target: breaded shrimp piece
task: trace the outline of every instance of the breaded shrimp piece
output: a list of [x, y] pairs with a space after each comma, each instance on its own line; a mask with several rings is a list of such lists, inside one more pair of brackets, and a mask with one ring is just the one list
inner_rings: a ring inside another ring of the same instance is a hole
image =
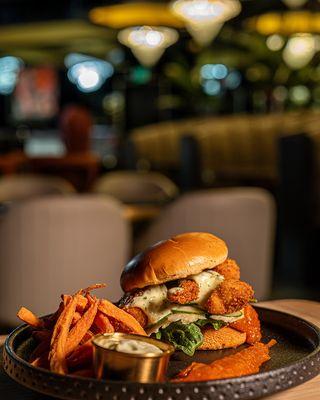
[[215, 271], [221, 275], [226, 279], [234, 279], [239, 280], [240, 278], [240, 269], [238, 265], [235, 260], [229, 259], [228, 259], [213, 269]]
[[269, 348], [276, 343], [273, 339], [266, 345], [260, 342], [259, 342], [235, 354], [217, 360], [208, 365], [201, 363], [193, 363], [184, 370], [179, 373], [176, 379], [173, 380], [176, 382], [203, 381], [239, 377], [245, 375], [247, 375], [259, 372], [261, 365], [270, 359]]
[[198, 284], [194, 281], [192, 280], [184, 279], [182, 280], [181, 280], [178, 287], [174, 288], [168, 290], [167, 298], [170, 302], [174, 303], [183, 304], [191, 303], [197, 300], [197, 299], [199, 295], [199, 288]]
[[148, 318], [147, 316], [141, 308], [137, 307], [123, 307], [124, 311], [125, 311], [131, 315], [138, 321], [140, 325], [144, 328], [148, 325]]
[[249, 303], [244, 308], [244, 318], [230, 324], [230, 327], [246, 334], [246, 343], [252, 344], [260, 341], [262, 336], [261, 331], [260, 323], [257, 312], [255, 310]]
[[205, 309], [211, 314], [229, 314], [242, 309], [249, 301], [252, 297], [253, 299], [254, 292], [251, 286], [245, 282], [233, 279], [226, 279], [214, 290], [208, 299], [205, 305]]

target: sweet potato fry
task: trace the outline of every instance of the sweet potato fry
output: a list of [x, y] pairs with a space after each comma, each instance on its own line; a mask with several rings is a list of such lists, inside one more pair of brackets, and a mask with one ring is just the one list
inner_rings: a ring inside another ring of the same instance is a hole
[[217, 360], [208, 365], [199, 363], [194, 363], [179, 373], [177, 378], [173, 380], [179, 382], [198, 381], [202, 381], [220, 379], [239, 377], [245, 375], [253, 374], [258, 372], [262, 364], [270, 359], [269, 352], [269, 348], [276, 343], [273, 339], [266, 345], [260, 342], [257, 343], [235, 354]]
[[94, 320], [94, 322], [93, 324], [96, 328], [96, 333], [113, 333], [115, 330], [111, 323], [109, 319], [106, 315], [99, 311], [98, 311]]
[[74, 314], [73, 318], [72, 323], [71, 325], [74, 326], [81, 318], [82, 316], [77, 310]]
[[46, 368], [54, 372], [62, 374], [70, 373], [80, 376], [93, 376], [93, 347], [91, 341], [95, 333], [111, 333], [115, 331], [136, 333], [146, 335], [142, 327], [132, 316], [106, 300], [100, 300], [90, 295], [90, 291], [104, 287], [104, 284], [97, 284], [80, 290], [74, 295], [64, 294], [56, 312], [49, 316], [39, 319], [30, 311], [22, 306], [18, 313], [18, 317], [34, 328], [32, 336], [38, 343], [30, 357], [30, 363], [37, 367]]
[[91, 331], [87, 331], [87, 332], [83, 338], [80, 343], [81, 345], [87, 342], [93, 338], [94, 337], [94, 333]]
[[49, 369], [49, 360], [48, 358], [49, 354], [47, 350], [46, 352], [39, 357], [32, 361], [31, 364], [32, 365], [36, 367], [45, 368], [45, 369]]
[[78, 299], [78, 294], [76, 294], [66, 306], [58, 319], [54, 329], [51, 341], [50, 351], [49, 355], [50, 367], [51, 371], [63, 374], [67, 373], [67, 367], [65, 358], [66, 356], [66, 347], [69, 330], [73, 317], [76, 307]]
[[44, 326], [44, 324], [42, 320], [41, 320], [37, 317], [29, 310], [24, 307], [21, 307], [17, 314], [17, 317], [24, 322], [33, 327], [38, 328], [43, 328]]
[[71, 330], [68, 336], [66, 347], [66, 355], [70, 354], [79, 344], [87, 332], [90, 328], [95, 318], [98, 308], [99, 301], [94, 299], [88, 309], [79, 320]]
[[147, 335], [143, 328], [141, 326], [137, 321], [136, 319], [126, 312], [124, 310], [120, 309], [110, 302], [106, 300], [100, 300], [99, 307], [99, 311], [100, 311], [108, 317], [111, 317], [120, 322], [124, 325], [133, 333], [134, 333], [146, 336]]
[[106, 286], [106, 284], [102, 283], [97, 283], [99, 284], [95, 284], [90, 286], [86, 288], [81, 290], [82, 295], [84, 293], [89, 293], [90, 291], [102, 288], [105, 288]]
[[90, 340], [88, 342], [76, 348], [67, 358], [67, 364], [69, 369], [82, 368], [92, 363], [93, 350], [93, 346]]
[[87, 307], [88, 303], [88, 299], [82, 295], [79, 295], [78, 299], [77, 308], [76, 306], [77, 313], [78, 311], [81, 315], [84, 312]]
[[72, 300], [72, 296], [70, 295], [63, 294], [61, 297], [64, 305], [64, 307]]

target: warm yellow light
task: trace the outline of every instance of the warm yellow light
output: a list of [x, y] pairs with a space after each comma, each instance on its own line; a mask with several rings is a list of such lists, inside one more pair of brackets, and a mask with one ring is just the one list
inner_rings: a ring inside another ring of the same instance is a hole
[[244, 23], [249, 29], [254, 30], [263, 35], [271, 35], [276, 34], [289, 35], [299, 33], [320, 33], [320, 12], [298, 11], [289, 11], [291, 12], [277, 13], [269, 13], [260, 15], [260, 16], [251, 18]]
[[201, 45], [208, 45], [219, 32], [225, 21], [229, 20], [239, 14], [241, 10], [241, 3], [237, 0], [177, 0], [172, 3], [171, 9], [176, 15], [184, 20], [187, 29], [194, 39]]
[[118, 38], [121, 43], [130, 48], [132, 52], [142, 65], [149, 67], [155, 65], [162, 55], [166, 48], [170, 46], [178, 40], [178, 34], [174, 29], [163, 27], [155, 27], [143, 26], [141, 27], [133, 27], [127, 28], [119, 32]]
[[93, 23], [110, 27], [114, 29], [121, 29], [132, 26], [142, 26], [146, 25], [151, 26], [166, 26], [178, 28], [182, 28], [184, 24], [182, 20], [172, 13], [167, 4], [157, 3], [149, 3], [137, 2], [135, 3], [129, 3], [107, 6], [96, 7], [89, 12], [89, 18]]
[[298, 34], [290, 37], [286, 46], [283, 52], [283, 58], [286, 63], [290, 68], [295, 69], [299, 69], [305, 67], [313, 58], [315, 54], [316, 50], [316, 41], [314, 36], [310, 34]]

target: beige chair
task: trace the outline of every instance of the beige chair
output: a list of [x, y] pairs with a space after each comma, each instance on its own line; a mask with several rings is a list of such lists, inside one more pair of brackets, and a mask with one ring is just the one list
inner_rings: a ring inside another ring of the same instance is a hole
[[113, 301], [117, 301], [121, 295], [119, 280], [122, 269], [128, 259], [130, 248], [130, 234], [128, 225], [123, 216], [122, 208], [116, 200], [107, 197], [83, 196], [71, 197], [50, 196], [14, 204], [0, 222], [0, 324], [17, 324], [15, 316], [18, 308], [23, 305], [42, 315], [54, 311], [59, 303], [59, 296], [63, 293], [72, 293], [79, 289], [95, 283], [106, 282], [107, 288], [99, 291], [98, 296], [104, 296]]
[[117, 172], [109, 173], [101, 177], [96, 183], [93, 189], [95, 193], [110, 195], [125, 203], [162, 203], [171, 200], [177, 196], [178, 192], [177, 186], [168, 178], [160, 173], [152, 172], [120, 171]]
[[61, 178], [55, 177], [36, 175], [11, 175], [0, 178], [0, 203], [29, 199], [34, 197], [46, 195], [61, 194], [70, 194], [75, 192], [75, 190], [69, 182]]
[[261, 299], [267, 298], [270, 292], [272, 274], [273, 246], [275, 218], [275, 209], [274, 202], [270, 194], [264, 190], [252, 188], [235, 188], [229, 189], [213, 190], [186, 194], [166, 208], [160, 216], [142, 237], [136, 242], [136, 250], [140, 251], [147, 246], [182, 232], [195, 231], [211, 232], [224, 239], [228, 245], [230, 257], [236, 259], [241, 268], [242, 279], [253, 285], [257, 298]]

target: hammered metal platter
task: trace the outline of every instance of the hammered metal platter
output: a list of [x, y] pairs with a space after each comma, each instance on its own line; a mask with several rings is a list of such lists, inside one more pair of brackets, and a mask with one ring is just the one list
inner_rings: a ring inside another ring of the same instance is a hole
[[[26, 360], [35, 345], [30, 335], [31, 331], [25, 324], [21, 326], [11, 333], [5, 344], [4, 351], [4, 369], [9, 376], [19, 383], [35, 391], [58, 398], [72, 400], [84, 399], [89, 400], [172, 400], [178, 399], [189, 400], [195, 399], [206, 400], [246, 400], [259, 398], [279, 392], [306, 382], [320, 373], [320, 331], [317, 327], [302, 319], [288, 314], [258, 307], [257, 310], [262, 323], [263, 339], [266, 342], [273, 338], [279, 343], [271, 349], [271, 359], [261, 369], [260, 373], [239, 378], [190, 383], [172, 383], [144, 384], [132, 382], [123, 382], [101, 381], [94, 379], [58, 375], [43, 369], [32, 367]], [[170, 377], [189, 364], [191, 359], [177, 351], [171, 359], [168, 373]], [[208, 352], [197, 352], [191, 361], [208, 362], [240, 350], [227, 350]]]

